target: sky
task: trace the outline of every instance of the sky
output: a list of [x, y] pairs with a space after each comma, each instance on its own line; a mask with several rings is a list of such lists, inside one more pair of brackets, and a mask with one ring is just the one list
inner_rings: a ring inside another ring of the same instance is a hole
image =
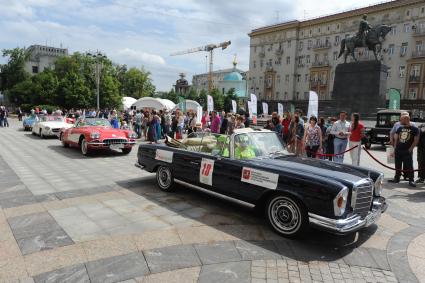
[[[36, 44], [68, 48], [70, 53], [78, 51], [82, 52], [99, 50], [104, 53], [116, 63], [137, 67], [142, 67], [151, 72], [154, 83], [158, 91], [169, 91], [181, 72], [186, 73], [189, 82], [193, 74], [205, 73], [206, 69], [206, 52], [202, 52], [170, 57], [171, 53], [209, 44], [216, 44], [230, 39], [233, 43], [225, 50], [217, 49], [214, 54], [214, 70], [231, 68], [233, 59], [236, 54], [239, 69], [248, 70], [249, 64], [249, 32], [254, 28], [296, 19], [300, 20], [325, 15], [378, 3], [383, 0], [247, 0], [243, 1], [229, 0], [157, 0], [153, 1], [133, 0], [0, 0], [0, 49], [19, 47], [26, 47]], [[6, 58], [0, 58], [0, 63], [4, 63]]]

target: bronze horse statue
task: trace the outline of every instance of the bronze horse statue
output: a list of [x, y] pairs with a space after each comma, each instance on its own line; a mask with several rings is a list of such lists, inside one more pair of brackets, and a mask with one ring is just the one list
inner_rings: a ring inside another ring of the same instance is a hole
[[392, 28], [387, 25], [382, 24], [377, 26], [370, 29], [366, 36], [366, 46], [362, 46], [362, 40], [357, 36], [349, 37], [345, 39], [341, 40], [341, 48], [339, 53], [338, 58], [344, 53], [344, 63], [346, 63], [347, 57], [349, 53], [357, 63], [354, 52], [356, 47], [367, 47], [368, 49], [373, 51], [376, 60], [378, 61], [377, 53], [381, 54], [382, 47], [382, 43], [386, 35], [390, 32]]

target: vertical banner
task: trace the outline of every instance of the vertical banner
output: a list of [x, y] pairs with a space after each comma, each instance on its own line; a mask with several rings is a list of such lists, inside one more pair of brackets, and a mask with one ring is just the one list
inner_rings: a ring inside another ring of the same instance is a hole
[[213, 99], [211, 95], [208, 95], [207, 98], [207, 109], [208, 113], [211, 113], [214, 109], [214, 104]]
[[247, 110], [249, 114], [249, 117], [252, 118], [252, 110], [251, 107], [252, 109], [251, 103], [252, 105], [251, 101], [247, 101]]
[[387, 108], [391, 109], [396, 110], [400, 109], [400, 93], [397, 89], [391, 88], [389, 90], [389, 107]]
[[235, 113], [237, 112], [237, 104], [235, 100], [232, 100], [232, 112]]
[[278, 115], [282, 117], [283, 115], [283, 104], [279, 103], [278, 104]]
[[295, 106], [292, 102], [290, 105], [290, 112], [292, 116], [295, 112]]
[[253, 124], [256, 125], [257, 123], [257, 99], [256, 95], [251, 93], [250, 95], [251, 101], [251, 107], [252, 117]]
[[310, 91], [309, 94], [309, 101], [307, 119], [308, 119], [312, 116], [318, 117], [318, 96], [316, 92], [312, 91]]
[[262, 102], [263, 114], [268, 115], [268, 104], [266, 102]]
[[201, 121], [203, 113], [202, 113], [203, 111], [202, 106], [198, 106], [197, 109], [197, 118], [196, 116], [197, 120], [196, 123], [199, 124], [201, 124]]
[[180, 96], [178, 98], [178, 107], [184, 114], [186, 111], [186, 102], [184, 97]]

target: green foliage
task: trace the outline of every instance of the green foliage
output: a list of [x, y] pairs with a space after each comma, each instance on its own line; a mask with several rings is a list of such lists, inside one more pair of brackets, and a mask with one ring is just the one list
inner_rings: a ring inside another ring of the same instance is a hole
[[0, 78], [0, 90], [7, 90], [13, 88], [17, 84], [22, 82], [29, 78], [29, 74], [24, 70], [25, 63], [29, 58], [29, 54], [26, 49], [22, 48], [16, 48], [12, 49], [2, 49], [2, 57], [8, 57], [8, 61], [6, 64], [0, 65], [0, 71], [1, 69]]
[[214, 110], [220, 111], [223, 110], [224, 102], [224, 98], [223, 96], [218, 89], [214, 88], [211, 92], [210, 94], [212, 97], [214, 101]]
[[59, 57], [56, 61], [52, 70], [46, 69], [42, 72], [32, 76], [24, 70], [25, 62], [29, 59], [29, 55], [25, 49], [17, 48], [3, 51], [3, 56], [8, 58], [8, 63], [0, 66], [0, 90], [4, 90], [10, 101], [18, 105], [32, 106], [40, 104], [45, 105], [57, 105], [64, 108], [89, 108], [96, 107], [96, 86], [95, 75], [96, 63], [101, 65], [100, 89], [100, 107], [116, 108], [121, 106], [123, 95], [137, 98], [154, 95], [155, 89], [149, 72], [141, 68], [133, 68], [127, 69], [127, 65], [115, 65], [105, 56], [97, 60], [91, 56], [77, 52], [70, 56]]
[[203, 89], [202, 89], [199, 94], [199, 95], [196, 100], [203, 108], [203, 109], [207, 109], [207, 92]]
[[186, 95], [186, 99], [192, 100], [196, 100], [198, 97], [198, 96], [195, 89], [192, 86], [189, 91]]
[[223, 106], [224, 104], [224, 111], [226, 112], [230, 112], [232, 109], [232, 100], [235, 100], [237, 104], [237, 101], [238, 103], [236, 93], [234, 88], [231, 88], [226, 94], [224, 97]]
[[162, 98], [170, 100], [177, 104], [178, 102], [178, 96], [174, 89], [174, 88], [169, 91], [171, 92], [169, 92]]

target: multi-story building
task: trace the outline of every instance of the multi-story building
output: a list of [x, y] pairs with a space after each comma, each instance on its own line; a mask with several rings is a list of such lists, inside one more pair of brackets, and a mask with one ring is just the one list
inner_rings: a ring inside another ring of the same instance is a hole
[[[387, 87], [399, 89], [404, 100], [425, 101], [425, 0], [399, 0], [379, 4], [336, 14], [303, 21], [292, 21], [260, 28], [252, 30], [250, 34], [250, 63], [248, 85], [248, 91], [258, 95], [259, 100], [280, 101], [299, 101], [308, 100], [308, 94], [310, 90], [317, 91], [320, 100], [331, 100], [336, 65], [343, 63], [343, 58], [338, 58], [341, 46], [341, 40], [357, 33], [362, 14], [367, 14], [369, 23], [373, 26], [379, 24], [387, 24], [392, 26], [392, 30], [383, 43], [383, 61], [389, 68]], [[373, 53], [359, 47], [355, 53], [360, 60], [366, 60], [373, 59]]]
[[[230, 74], [236, 71], [236, 72], [240, 73], [242, 77], [246, 77], [245, 72], [239, 69], [235, 68], [228, 68], [230, 69], [225, 69], [214, 71], [213, 70], [212, 77], [212, 88], [215, 88], [220, 89], [219, 87], [219, 83], [223, 81], [225, 76]], [[196, 91], [198, 95], [202, 90], [208, 91], [208, 73], [205, 73], [201, 74], [193, 75], [192, 82], [192, 86]]]
[[32, 75], [41, 72], [48, 67], [52, 67], [57, 58], [61, 56], [68, 56], [68, 49], [62, 48], [58, 48], [46, 46], [38, 45], [30, 45], [27, 50], [30, 54], [30, 58], [25, 64], [25, 70]]

